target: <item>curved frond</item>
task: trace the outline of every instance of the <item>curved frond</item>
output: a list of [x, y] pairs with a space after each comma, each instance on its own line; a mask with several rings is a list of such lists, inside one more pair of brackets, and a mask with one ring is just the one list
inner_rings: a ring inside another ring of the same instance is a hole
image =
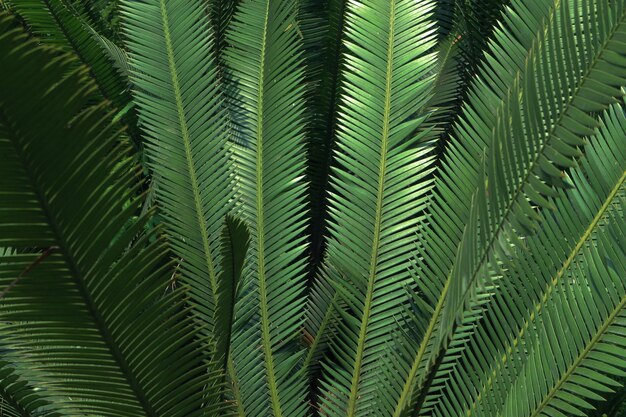
[[306, 273], [306, 189], [304, 178], [306, 157], [304, 153], [304, 77], [301, 41], [296, 20], [296, 3], [291, 0], [244, 0], [232, 18], [227, 34], [227, 41], [231, 46], [224, 54], [230, 79], [231, 102], [234, 107], [232, 120], [240, 137], [234, 148], [235, 170], [239, 184], [238, 207], [251, 235], [249, 250], [242, 275], [241, 298], [237, 302], [234, 333], [231, 345], [239, 389], [243, 399], [245, 414], [252, 416], [296, 417], [304, 415], [307, 408], [304, 372], [300, 364], [304, 353], [298, 340], [304, 316]]
[[[592, 133], [597, 121], [587, 113], [601, 110], [621, 95], [620, 86], [625, 82], [626, 71], [622, 61], [613, 57], [621, 51], [620, 40], [625, 16], [622, 2], [600, 1], [592, 4], [575, 1], [573, 5], [568, 2], [558, 3], [544, 30], [538, 32], [524, 65], [511, 80], [509, 95], [498, 105], [496, 114], [491, 113], [495, 101], [470, 100], [469, 110], [461, 124], [463, 128], [479, 129], [482, 122], [491, 118], [493, 125], [486, 124], [487, 141], [497, 145], [488, 148], [483, 166], [485, 171], [480, 173], [470, 212], [465, 212], [468, 220], [460, 239], [454, 260], [444, 269], [432, 255], [420, 265], [425, 272], [437, 266], [446, 276], [425, 336], [415, 358], [403, 392], [420, 392], [416, 389], [432, 371], [431, 365], [421, 370], [424, 363], [437, 364], [436, 358], [445, 350], [459, 322], [463, 321], [464, 307], [468, 306], [483, 287], [491, 285], [492, 276], [499, 260], [506, 259], [519, 234], [527, 234], [536, 228], [538, 216], [535, 207], [549, 207], [547, 196], [554, 195], [554, 187], [565, 187], [561, 171], [575, 165], [572, 157], [578, 154], [576, 147], [583, 144], [582, 136]], [[433, 228], [442, 240], [451, 231], [448, 224], [441, 229]], [[503, 64], [489, 59], [486, 63], [498, 66]], [[458, 134], [469, 141], [469, 136], [461, 130]], [[597, 27], [598, 31], [588, 31], [586, 27]], [[439, 212], [444, 221], [450, 216]]]
[[597, 240], [597, 235], [605, 226], [607, 217], [616, 215], [618, 198], [626, 191], [626, 143], [622, 140], [626, 127], [626, 118], [621, 107], [616, 105], [603, 117], [598, 133], [591, 138], [579, 168], [573, 170], [569, 176], [573, 189], [558, 191], [559, 195], [552, 202], [556, 210], [545, 210], [541, 231], [527, 240], [511, 260], [500, 267], [501, 277], [496, 283], [497, 291], [474, 320], [465, 320], [464, 325], [469, 327], [480, 326], [478, 331], [466, 333], [458, 332], [451, 343], [456, 348], [446, 356], [436, 378], [440, 382], [430, 389], [421, 413], [441, 417], [453, 414], [472, 415], [478, 399], [488, 396], [495, 398], [493, 385], [501, 372], [514, 373], [513, 369], [523, 364], [516, 347], [527, 331], [532, 317], [540, 312], [551, 293], [567, 281], [570, 268], [580, 261], [582, 251]]
[[555, 417], [565, 415], [584, 415], [593, 408], [590, 402], [600, 399], [619, 385], [618, 379], [626, 375], [626, 266], [626, 228], [624, 200], [619, 198], [617, 212], [608, 218], [609, 224], [597, 237], [595, 244], [586, 247], [577, 261], [571, 265], [566, 281], [559, 285], [548, 295], [544, 307], [528, 325], [528, 329], [515, 349], [524, 362], [512, 384], [509, 376], [501, 380], [495, 380], [493, 392], [500, 392], [498, 385], [504, 383], [509, 388], [504, 397], [504, 405], [495, 408], [489, 397], [480, 403], [475, 415], [536, 417], [540, 416]]
[[382, 369], [381, 348], [390, 340], [389, 326], [395, 327], [396, 316], [402, 311], [406, 293], [405, 287], [411, 279], [407, 263], [421, 213], [426, 204], [430, 183], [429, 174], [432, 170], [432, 143], [423, 143], [423, 134], [414, 134], [425, 118], [424, 112], [433, 83], [431, 74], [435, 66], [435, 55], [429, 52], [434, 47], [435, 33], [432, 17], [433, 2], [427, 1], [400, 1], [386, 2], [348, 2], [346, 6], [345, 52], [337, 132], [337, 147], [331, 172], [329, 222], [330, 233], [326, 261], [330, 267], [336, 269], [340, 278], [332, 283], [348, 307], [332, 348], [338, 363], [325, 363], [326, 376], [321, 396], [322, 413], [332, 416], [356, 416], [372, 409], [378, 371]]
[[[0, 24], [0, 58], [3, 75], [0, 79], [0, 225], [0, 245], [15, 248], [36, 248], [37, 252], [5, 257], [1, 265], [4, 287], [28, 267], [28, 272], [3, 298], [0, 310], [3, 345], [20, 354], [11, 355], [21, 367], [37, 369], [42, 379], [30, 382], [43, 385], [54, 398], [55, 406], [62, 407], [69, 415], [132, 416], [194, 416], [214, 412], [216, 378], [203, 365], [208, 359], [201, 350], [190, 320], [186, 319], [180, 292], [167, 293], [171, 272], [164, 260], [164, 249], [159, 242], [149, 244], [147, 235], [132, 243], [147, 220], [134, 218], [142, 202], [135, 196], [138, 170], [124, 153], [120, 128], [111, 122], [105, 106], [88, 107], [95, 85], [86, 78], [87, 70], [66, 56], [36, 44], [2, 17]], [[46, 257], [30, 268], [40, 255], [48, 253]]]

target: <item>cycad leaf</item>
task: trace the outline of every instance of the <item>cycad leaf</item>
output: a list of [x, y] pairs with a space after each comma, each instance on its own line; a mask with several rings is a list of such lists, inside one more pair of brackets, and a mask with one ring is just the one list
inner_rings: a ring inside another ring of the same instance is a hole
[[626, 127], [626, 118], [621, 106], [615, 105], [605, 114], [597, 134], [592, 137], [578, 168], [572, 171], [569, 177], [573, 189], [560, 191], [553, 203], [556, 210], [545, 210], [541, 232], [527, 239], [511, 261], [502, 266], [502, 278], [497, 281], [498, 291], [474, 321], [467, 321], [466, 326], [480, 325], [480, 331], [456, 334], [451, 343], [456, 349], [443, 359], [443, 364], [435, 379], [440, 382], [431, 387], [422, 409], [422, 414], [440, 417], [451, 415], [472, 415], [480, 397], [482, 402], [498, 401], [496, 391], [505, 392], [509, 388], [503, 384], [492, 386], [502, 377], [502, 373], [511, 374], [525, 362], [519, 359], [516, 347], [527, 331], [532, 317], [542, 310], [550, 294], [567, 280], [569, 268], [580, 261], [582, 251], [596, 240], [598, 234], [605, 226], [607, 216], [614, 216], [619, 206], [616, 202], [626, 190], [626, 143], [622, 140]]
[[[622, 94], [620, 87], [626, 83], [626, 62], [621, 59], [621, 37], [626, 31], [626, 1], [610, 2], [602, 0], [592, 4], [575, 0], [572, 4], [564, 3], [557, 9], [555, 19], [548, 26], [545, 34], [540, 34], [532, 51], [518, 89], [514, 81], [511, 98], [503, 103], [502, 111], [494, 128], [493, 143], [499, 145], [490, 147], [487, 157], [485, 174], [479, 185], [475, 209], [479, 218], [475, 228], [468, 227], [451, 276], [452, 281], [443, 316], [444, 333], [457, 320], [459, 312], [474, 290], [480, 287], [485, 280], [480, 274], [489, 275], [489, 264], [497, 264], [497, 257], [506, 256], [510, 242], [515, 243], [513, 236], [520, 234], [525, 235], [537, 228], [534, 219], [539, 217], [533, 207], [553, 208], [545, 196], [554, 195], [554, 188], [567, 185], [562, 181], [565, 170], [577, 165], [572, 158], [580, 152], [575, 148], [583, 143], [582, 135], [591, 134], [598, 121], [588, 113], [601, 111]], [[572, 92], [555, 97], [553, 91]], [[563, 66], [554, 61], [555, 55], [560, 63], [566, 61], [570, 64]], [[578, 62], [570, 59], [580, 54]], [[606, 70], [613, 74], [607, 78]], [[576, 47], [571, 39], [577, 39]], [[523, 154], [519, 149], [530, 151]], [[588, 27], [597, 28], [591, 32]]]
[[329, 266], [337, 270], [340, 279], [335, 283], [348, 307], [333, 350], [338, 359], [336, 364], [326, 363], [326, 376], [321, 396], [323, 413], [334, 416], [355, 416], [372, 409], [377, 374], [384, 366], [379, 362], [383, 345], [389, 340], [389, 327], [395, 326], [396, 315], [400, 314], [410, 276], [407, 262], [430, 184], [429, 175], [432, 169], [432, 145], [421, 143], [423, 137], [414, 133], [424, 119], [423, 112], [432, 87], [432, 72], [435, 67], [435, 54], [429, 53], [434, 45], [435, 33], [432, 18], [433, 1], [400, 1], [386, 2], [348, 2], [346, 6], [346, 41], [338, 126], [337, 147], [332, 168], [329, 223], [330, 233], [326, 260]]
[[201, 327], [205, 343], [213, 338], [221, 345], [220, 339], [228, 336], [215, 330], [218, 325], [216, 318], [222, 270], [221, 231], [232, 197], [231, 164], [228, 156], [226, 127], [212, 46], [212, 37], [204, 2], [200, 0], [182, 3], [174, 0], [123, 1], [121, 13], [128, 46], [135, 100], [139, 111], [140, 125], [147, 140], [147, 151], [150, 166], [159, 183], [156, 192], [157, 200], [174, 254], [180, 264], [181, 280], [189, 289], [190, 305]]
[[[445, 255], [421, 253], [425, 260], [419, 260], [420, 272], [425, 278], [431, 270], [434, 276], [445, 274], [440, 293], [424, 338], [414, 360], [403, 392], [419, 393], [417, 388], [431, 371], [430, 366], [422, 368], [425, 363], [436, 363], [435, 358], [441, 353], [462, 316], [464, 307], [469, 305], [482, 286], [490, 286], [490, 276], [500, 260], [505, 259], [518, 234], [527, 234], [536, 228], [536, 206], [548, 206], [547, 196], [554, 195], [554, 187], [564, 187], [561, 170], [575, 165], [572, 159], [586, 134], [592, 134], [597, 120], [587, 112], [601, 110], [621, 94], [619, 87], [625, 82], [626, 72], [622, 61], [613, 57], [621, 51], [618, 40], [623, 28], [623, 2], [573, 2], [560, 3], [553, 9], [547, 8], [550, 17], [546, 26], [535, 36], [525, 61], [519, 61], [519, 56], [509, 60], [489, 58], [485, 65], [487, 75], [503, 65], [521, 65], [509, 83], [501, 86], [510, 90], [493, 112], [494, 103], [499, 103], [490, 90], [478, 89], [483, 96], [476, 95], [471, 98], [458, 133], [466, 143], [478, 144], [476, 137], [483, 137], [483, 143], [494, 143], [487, 149], [483, 173], [473, 174], [475, 168], [468, 166], [458, 181], [466, 187], [478, 179], [471, 209], [460, 198], [467, 190], [454, 195], [450, 192], [459, 186], [446, 179], [439, 184], [442, 198], [433, 209], [433, 219], [440, 223], [432, 226], [430, 233], [447, 243], [461, 242], [447, 247]], [[469, 161], [481, 149], [461, 150], [451, 158]], [[536, 2], [508, 11], [512, 16], [527, 15]], [[517, 43], [509, 36], [498, 42], [510, 44], [509, 54]], [[442, 211], [451, 206], [459, 208], [455, 218]], [[497, 33], [497, 39], [507, 33]], [[598, 30], [584, 30], [595, 26]]]
[[232, 120], [240, 137], [239, 145], [235, 145], [234, 157], [239, 186], [239, 210], [250, 231], [251, 241], [241, 280], [241, 298], [237, 304], [232, 350], [239, 388], [247, 414], [255, 416], [295, 417], [303, 415], [306, 410], [304, 378], [300, 363], [303, 355], [297, 340], [303, 320], [304, 304], [306, 237], [304, 233], [307, 221], [305, 198], [306, 189], [303, 179], [305, 169], [303, 104], [304, 84], [300, 42], [296, 20], [296, 6], [293, 0], [246, 0], [241, 3], [232, 20], [227, 35], [227, 42], [232, 46], [225, 51], [227, 69], [232, 81], [230, 102], [234, 107]]
[[[0, 79], [0, 195], [0, 245], [16, 248], [56, 249], [27, 273], [4, 297], [0, 309], [4, 345], [19, 354], [13, 356], [20, 367], [38, 369], [42, 380], [28, 382], [43, 384], [68, 415], [135, 416], [192, 416], [215, 412], [210, 406], [215, 400], [215, 376], [207, 373], [203, 365], [208, 358], [201, 351], [191, 322], [186, 318], [179, 292], [165, 294], [171, 272], [163, 261], [164, 248], [157, 242], [148, 245], [146, 236], [131, 244], [147, 220], [133, 218], [141, 203], [134, 195], [137, 187], [136, 168], [121, 152], [120, 129], [110, 122], [111, 115], [104, 112], [105, 106], [87, 107], [96, 86], [86, 78], [87, 71], [74, 61], [29, 40], [3, 16], [0, 25], [0, 57], [3, 75]], [[10, 281], [37, 259], [39, 253], [25, 253], [2, 259], [2, 275]]]
[[518, 355], [525, 357], [517, 378], [512, 384], [509, 378], [495, 381], [495, 392], [503, 382], [509, 389], [503, 406], [493, 407], [493, 401], [483, 402], [491, 407], [486, 410], [480, 406], [475, 415], [492, 415], [512, 417], [525, 416], [536, 417], [541, 416], [554, 417], [564, 415], [585, 415], [593, 407], [591, 402], [600, 399], [619, 385], [619, 379], [626, 376], [626, 278], [626, 225], [624, 199], [619, 199], [617, 213], [609, 218], [609, 224], [597, 237], [595, 244], [585, 248], [579, 263], [572, 263], [567, 279], [550, 294], [543, 309], [530, 324], [519, 345], [524, 347], [524, 351], [516, 347]]

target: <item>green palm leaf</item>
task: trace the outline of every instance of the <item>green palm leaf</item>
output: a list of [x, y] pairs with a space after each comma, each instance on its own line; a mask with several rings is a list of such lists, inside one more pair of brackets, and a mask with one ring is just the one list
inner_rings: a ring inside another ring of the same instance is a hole
[[511, 262], [502, 267], [502, 279], [497, 281], [498, 291], [475, 321], [463, 322], [470, 327], [480, 324], [480, 331], [458, 336], [452, 343], [457, 348], [443, 359], [444, 363], [436, 378], [440, 383], [433, 386], [422, 410], [436, 416], [455, 414], [469, 415], [473, 412], [478, 397], [493, 396], [493, 383], [501, 372], [514, 368], [522, 363], [519, 359], [512, 361], [518, 352], [515, 348], [528, 329], [532, 317], [541, 311], [550, 294], [567, 279], [569, 269], [579, 261], [581, 252], [595, 240], [606, 223], [607, 216], [615, 216], [616, 202], [623, 192], [626, 179], [626, 145], [621, 139], [626, 129], [626, 119], [620, 106], [614, 106], [603, 119], [600, 130], [591, 140], [584, 158], [580, 162], [580, 166], [569, 175], [574, 189], [559, 191], [558, 198], [553, 201], [556, 210], [546, 212], [541, 232], [529, 238]]
[[[490, 397], [480, 403], [475, 415], [520, 416], [540, 416], [585, 415], [593, 407], [590, 402], [600, 399], [620, 384], [617, 379], [626, 375], [626, 337], [623, 332], [626, 325], [626, 252], [626, 231], [624, 217], [624, 201], [620, 198], [615, 216], [609, 216], [609, 224], [597, 237], [596, 244], [586, 247], [576, 263], [572, 264], [566, 282], [556, 287], [549, 296], [541, 313], [535, 316], [519, 345], [515, 348], [524, 363], [512, 385], [508, 375], [504, 380], [509, 389], [504, 397], [504, 405], [499, 398], [496, 408]], [[496, 379], [494, 392], [499, 392], [502, 379]]]
[[[597, 121], [586, 112], [600, 110], [620, 94], [619, 86], [625, 81], [626, 72], [620, 61], [612, 58], [620, 49], [619, 38], [624, 17], [621, 2], [608, 5], [605, 1], [592, 4], [559, 4], [546, 28], [538, 34], [525, 65], [510, 85], [510, 95], [502, 103], [490, 131], [491, 141], [499, 146], [489, 148], [480, 182], [458, 252], [445, 281], [425, 337], [417, 353], [403, 392], [411, 392], [408, 381], [419, 385], [431, 370], [419, 371], [425, 360], [432, 363], [449, 342], [449, 337], [463, 316], [463, 309], [483, 286], [488, 286], [493, 269], [500, 259], [508, 258], [509, 246], [518, 233], [525, 233], [536, 227], [534, 205], [549, 207], [545, 196], [554, 194], [553, 187], [563, 187], [561, 169], [573, 166], [572, 156], [577, 154], [576, 146], [583, 144], [581, 136], [592, 132]], [[491, 114], [492, 109], [482, 112], [488, 101], [470, 101], [477, 109], [467, 115], [467, 126], [476, 127]], [[583, 30], [587, 24], [602, 28], [596, 32]], [[554, 96], [554, 91], [572, 91], [570, 96]], [[575, 62], [571, 59], [579, 52], [585, 58]], [[542, 109], [546, 117], [539, 117], [537, 109]], [[575, 45], [570, 39], [578, 39]]]
[[[147, 139], [147, 151], [150, 166], [159, 183], [156, 189], [157, 200], [174, 254], [180, 264], [181, 281], [188, 287], [189, 303], [200, 325], [205, 343], [214, 337], [220, 346], [225, 346], [220, 339], [228, 336], [217, 327], [225, 325], [221, 318], [220, 306], [229, 311], [229, 307], [218, 302], [222, 287], [229, 284], [220, 282], [222, 273], [221, 230], [233, 196], [232, 171], [228, 154], [226, 126], [212, 46], [212, 37], [204, 3], [200, 0], [191, 3], [163, 0], [123, 2], [121, 13], [130, 56], [131, 78], [135, 87], [135, 102], [138, 107], [141, 127]], [[227, 352], [216, 352], [221, 356]]]
[[413, 134], [425, 118], [420, 114], [427, 102], [432, 84], [430, 73], [435, 67], [435, 55], [428, 53], [434, 44], [434, 30], [431, 18], [433, 4], [428, 1], [393, 1], [388, 3], [372, 2], [365, 4], [349, 2], [346, 7], [346, 50], [338, 127], [337, 150], [331, 176], [330, 233], [326, 262], [342, 277], [334, 283], [348, 307], [333, 349], [338, 364], [325, 363], [326, 377], [323, 383], [322, 410], [328, 415], [359, 415], [372, 407], [372, 396], [377, 373], [373, 366], [381, 354], [381, 348], [390, 337], [384, 326], [394, 326], [394, 316], [402, 311], [405, 288], [410, 279], [407, 260], [429, 187], [428, 174], [431, 170], [431, 144], [421, 144], [423, 136]]
[[[134, 195], [137, 186], [136, 169], [120, 144], [120, 128], [112, 123], [103, 106], [87, 107], [96, 86], [86, 78], [87, 71], [67, 56], [37, 45], [2, 16], [0, 35], [0, 57], [4, 75], [0, 80], [0, 153], [2, 160], [0, 167], [0, 245], [16, 248], [38, 248], [41, 253], [25, 253], [2, 259], [3, 276], [15, 276], [36, 263], [4, 297], [0, 309], [3, 345], [19, 354], [18, 368], [37, 369], [42, 379], [32, 383], [42, 384], [55, 398], [55, 404], [70, 415], [133, 416], [189, 416], [210, 413], [212, 408], [201, 410], [201, 405], [213, 404], [215, 379], [202, 365], [208, 359], [201, 351], [190, 321], [186, 318], [179, 292], [165, 294], [170, 275], [163, 261], [164, 248], [157, 242], [148, 245], [148, 235], [131, 244], [147, 219], [133, 219], [141, 203]], [[49, 255], [37, 263], [37, 258], [47, 251]]]
[[304, 231], [306, 227], [305, 186], [303, 179], [306, 158], [304, 154], [304, 91], [301, 46], [297, 28], [295, 2], [288, 0], [248, 0], [241, 3], [232, 20], [226, 40], [232, 46], [224, 52], [232, 84], [233, 122], [240, 137], [239, 144], [235, 146], [235, 166], [239, 184], [239, 210], [250, 231], [251, 241], [242, 276], [241, 298], [237, 304], [232, 349], [238, 384], [244, 403], [245, 414], [253, 416], [301, 416], [306, 412], [304, 376], [300, 363], [304, 355], [297, 342], [303, 320], [304, 302], [306, 238]]

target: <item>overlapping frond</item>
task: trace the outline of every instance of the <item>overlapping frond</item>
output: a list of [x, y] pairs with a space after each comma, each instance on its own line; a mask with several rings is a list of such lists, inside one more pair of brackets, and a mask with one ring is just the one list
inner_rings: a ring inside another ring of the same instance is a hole
[[432, 18], [433, 1], [363, 2], [349, 1], [346, 6], [344, 63], [340, 77], [342, 82], [337, 130], [337, 147], [331, 172], [328, 247], [325, 262], [337, 272], [332, 283], [347, 306], [333, 347], [336, 363], [326, 363], [321, 401], [322, 413], [332, 416], [353, 416], [374, 412], [374, 396], [379, 373], [383, 367], [380, 357], [386, 342], [390, 341], [390, 328], [396, 327], [396, 317], [402, 310], [410, 275], [407, 262], [422, 211], [426, 204], [430, 183], [429, 174], [432, 170], [432, 143], [422, 143], [424, 134], [414, 134], [425, 118], [424, 110], [433, 86], [432, 72], [436, 65], [435, 54], [430, 53], [435, 41], [435, 30]]
[[[575, 165], [571, 158], [579, 153], [576, 147], [583, 144], [582, 136], [592, 133], [597, 120], [587, 114], [602, 109], [619, 95], [626, 71], [619, 57], [623, 50], [619, 41], [623, 29], [624, 13], [622, 2], [573, 2], [555, 3], [546, 26], [536, 34], [524, 64], [509, 81], [507, 96], [498, 104], [498, 99], [483, 100], [477, 95], [471, 99], [457, 135], [468, 141], [482, 133], [491, 144], [482, 163], [484, 173], [477, 174], [476, 191], [471, 208], [458, 211], [459, 219], [467, 218], [465, 230], [445, 224], [441, 228], [433, 226], [439, 238], [456, 237], [458, 250], [454, 257], [442, 259], [425, 253], [426, 261], [418, 260], [423, 278], [431, 271], [446, 276], [439, 290], [430, 293], [440, 293], [420, 348], [416, 354], [411, 371], [414, 387], [405, 384], [404, 392], [409, 392], [421, 384], [432, 370], [420, 369], [426, 362], [436, 364], [436, 358], [446, 346], [458, 323], [463, 320], [464, 309], [481, 288], [489, 285], [498, 263], [507, 257], [519, 234], [525, 234], [536, 227], [537, 214], [534, 206], [546, 207], [550, 205], [546, 197], [554, 194], [554, 187], [563, 187], [562, 170]], [[515, 62], [490, 59], [486, 62], [492, 69]], [[451, 218], [435, 205], [442, 222]], [[458, 196], [447, 196], [444, 207], [456, 201]], [[513, 17], [528, 7], [522, 6], [509, 12]], [[450, 188], [444, 182], [441, 193], [447, 193]], [[458, 156], [467, 160], [467, 152], [461, 152]], [[479, 147], [473, 151], [478, 155], [482, 153]], [[592, 25], [597, 31], [585, 30]], [[516, 44], [511, 41], [510, 53]], [[463, 186], [470, 187], [471, 181]]]
[[158, 181], [156, 191], [157, 201], [174, 255], [179, 266], [182, 283], [188, 287], [189, 302], [202, 330], [204, 343], [214, 338], [223, 347], [219, 339], [226, 336], [222, 330], [225, 325], [220, 318], [220, 307], [231, 310], [220, 302], [222, 264], [221, 231], [233, 197], [232, 166], [228, 153], [226, 124], [212, 45], [212, 34], [204, 1], [183, 2], [165, 0], [123, 1], [121, 12], [130, 57], [131, 79], [135, 87], [134, 94], [139, 113], [141, 127], [147, 140], [146, 146], [150, 167]]
[[3, 289], [19, 279], [4, 296], [0, 305], [2, 345], [16, 354], [10, 355], [17, 369], [36, 369], [41, 377], [29, 381], [35, 386], [40, 384], [53, 396], [55, 405], [69, 415], [132, 416], [188, 416], [214, 414], [216, 378], [203, 365], [207, 359], [196, 340], [192, 322], [186, 316], [180, 292], [167, 292], [171, 272], [165, 267], [163, 246], [158, 242], [148, 243], [149, 235], [133, 241], [145, 224], [146, 218], [134, 219], [141, 202], [135, 195], [138, 170], [124, 153], [119, 127], [112, 123], [104, 105], [88, 107], [95, 85], [86, 78], [88, 72], [66, 56], [38, 45], [12, 26], [5, 16], [0, 23], [0, 57], [3, 74], [0, 80], [0, 245], [30, 251], [2, 258]]
[[[544, 308], [534, 316], [518, 345], [513, 348], [523, 364], [516, 369], [518, 373], [511, 373], [495, 381], [493, 389], [482, 398], [474, 415], [505, 416], [553, 417], [567, 415], [586, 415], [593, 407], [591, 402], [601, 399], [619, 385], [618, 379], [624, 376], [626, 368], [626, 337], [624, 332], [626, 325], [626, 227], [623, 195], [617, 202], [616, 212], [607, 219], [609, 223], [596, 237], [594, 244], [586, 246], [577, 260], [572, 263], [563, 282], [547, 295]], [[491, 393], [505, 394], [494, 402]]]
[[[626, 32], [626, 2], [601, 1], [591, 4], [574, 0], [572, 4], [564, 3], [557, 8], [557, 14], [544, 34], [539, 35], [526, 66], [525, 76], [513, 84], [511, 97], [504, 102], [494, 130], [492, 146], [487, 154], [485, 172], [475, 199], [476, 227], [468, 226], [450, 278], [451, 284], [443, 317], [444, 333], [459, 317], [460, 310], [476, 288], [488, 279], [489, 269], [507, 257], [509, 244], [516, 242], [515, 237], [536, 230], [539, 217], [534, 207], [551, 208], [552, 204], [545, 198], [554, 195], [556, 187], [564, 187], [568, 184], [563, 181], [564, 170], [576, 166], [574, 159], [581, 152], [575, 147], [583, 145], [582, 136], [592, 134], [598, 120], [588, 113], [600, 111], [622, 94], [621, 86], [626, 83], [626, 61], [620, 59], [625, 51], [620, 40]], [[587, 27], [596, 27], [597, 31], [588, 31]], [[554, 91], [564, 92], [555, 97]]]
[[478, 397], [495, 396], [493, 385], [497, 375], [505, 369], [508, 375], [515, 374], [512, 370], [524, 363], [516, 347], [526, 332], [532, 317], [539, 313], [554, 289], [567, 283], [569, 269], [580, 260], [580, 253], [597, 239], [597, 234], [605, 226], [607, 216], [615, 216], [618, 198], [626, 189], [626, 143], [622, 138], [626, 131], [626, 118], [620, 106], [615, 106], [602, 118], [602, 124], [597, 134], [591, 138], [579, 167], [569, 174], [573, 189], [560, 191], [553, 202], [555, 210], [545, 210], [541, 232], [529, 238], [510, 261], [501, 267], [503, 277], [496, 282], [498, 290], [475, 321], [466, 321], [469, 326], [479, 326], [478, 330], [465, 335], [458, 333], [450, 345], [456, 348], [443, 359], [444, 363], [436, 378], [439, 383], [432, 386], [421, 412], [436, 416], [472, 414]]
[[301, 39], [298, 32], [296, 3], [291, 0], [244, 0], [232, 18], [226, 41], [231, 46], [224, 52], [230, 79], [230, 102], [234, 107], [232, 120], [240, 137], [234, 148], [235, 170], [239, 185], [238, 208], [250, 231], [251, 240], [242, 276], [241, 297], [237, 304], [232, 349], [234, 364], [245, 413], [252, 416], [296, 417], [304, 415], [307, 409], [304, 372], [300, 364], [304, 353], [298, 341], [304, 313], [306, 273], [306, 187], [304, 181], [306, 159], [304, 145], [304, 77]]

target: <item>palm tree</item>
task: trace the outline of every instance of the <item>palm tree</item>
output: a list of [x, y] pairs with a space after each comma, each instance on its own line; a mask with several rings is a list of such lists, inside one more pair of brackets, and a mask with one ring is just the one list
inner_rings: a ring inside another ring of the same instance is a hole
[[0, 171], [0, 416], [156, 416], [501, 417], [626, 416], [626, 200], [626, 0], [0, 0]]

